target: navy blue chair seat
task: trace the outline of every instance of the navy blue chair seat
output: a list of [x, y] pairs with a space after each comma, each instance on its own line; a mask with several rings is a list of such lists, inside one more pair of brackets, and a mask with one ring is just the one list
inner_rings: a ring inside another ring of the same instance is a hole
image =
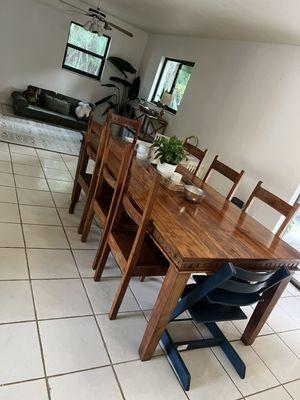
[[[289, 278], [290, 274], [286, 267], [281, 267], [274, 271], [262, 272], [255, 272], [249, 271], [236, 267], [231, 263], [225, 263], [221, 269], [211, 276], [199, 275], [193, 276], [195, 283], [188, 284], [183, 292], [182, 296], [173, 313], [170, 323], [183, 321], [192, 320], [198, 323], [204, 323], [211, 333], [212, 338], [207, 339], [173, 342], [172, 338], [167, 330], [163, 333], [162, 340], [169, 358], [185, 390], [189, 390], [190, 386], [191, 377], [180, 355], [179, 351], [191, 350], [205, 347], [220, 346], [234, 367], [241, 378], [245, 378], [246, 366], [219, 328], [215, 322], [247, 319], [247, 317], [240, 307], [258, 302], [263, 300], [262, 295], [265, 291], [276, 285], [285, 279]], [[183, 313], [187, 311], [191, 318], [177, 318]]]

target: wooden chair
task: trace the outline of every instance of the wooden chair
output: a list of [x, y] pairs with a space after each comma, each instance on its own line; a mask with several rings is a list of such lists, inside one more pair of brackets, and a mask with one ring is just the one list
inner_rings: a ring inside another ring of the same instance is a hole
[[230, 167], [219, 161], [218, 158], [218, 154], [214, 159], [207, 172], [202, 182], [206, 182], [210, 176], [213, 170], [214, 170], [225, 176], [225, 177], [233, 182], [233, 184], [229, 192], [226, 197], [229, 201], [232, 198], [244, 173], [244, 170], [240, 171], [242, 172], [237, 172]]
[[276, 233], [277, 236], [280, 236], [286, 228], [289, 223], [295, 214], [299, 207], [299, 204], [295, 203], [294, 205], [291, 205], [270, 192], [262, 187], [262, 181], [259, 181], [244, 206], [244, 211], [246, 211], [251, 205], [254, 199], [257, 198], [265, 203], [274, 209], [282, 215], [285, 216], [285, 219], [279, 228]]
[[191, 155], [197, 159], [197, 163], [196, 160], [194, 164], [189, 167], [189, 163], [186, 164], [188, 165], [183, 165], [179, 164], [176, 170], [176, 171], [180, 173], [184, 176], [186, 176], [190, 177], [191, 174], [195, 176], [196, 176], [202, 163], [205, 157], [208, 149], [204, 150], [204, 151], [188, 142], [188, 139], [186, 139], [183, 145], [183, 146], [187, 153]]
[[[179, 325], [181, 321], [192, 320], [198, 323], [205, 323], [213, 338], [196, 340], [181, 340], [175, 343], [167, 330], [163, 333], [162, 340], [169, 358], [185, 390], [189, 390], [191, 378], [190, 374], [178, 350], [179, 345], [184, 350], [190, 350], [201, 348], [216, 346], [220, 347], [241, 378], [245, 378], [246, 366], [230, 343], [220, 329], [216, 322], [247, 319], [246, 315], [243, 311], [241, 307], [253, 304], [262, 301], [262, 294], [282, 281], [290, 279], [290, 273], [286, 267], [280, 267], [274, 271], [260, 272], [249, 271], [236, 267], [231, 263], [225, 263], [215, 274], [209, 277], [198, 276], [194, 276], [195, 283], [187, 285], [173, 313], [170, 323], [175, 322]], [[176, 318], [187, 311], [191, 318]], [[199, 354], [199, 362], [201, 362], [201, 354]]]
[[[96, 181], [95, 178], [91, 178], [96, 175], [99, 170], [104, 149], [105, 140], [105, 136], [103, 128], [94, 118], [92, 113], [89, 118], [87, 133], [86, 131], [81, 142], [81, 146], [77, 166], [69, 210], [69, 213], [73, 214], [77, 202], [78, 202], [80, 195], [82, 189], [86, 196], [86, 203], [90, 202], [91, 193], [93, 193]], [[94, 172], [93, 174], [87, 172], [89, 160], [93, 160], [95, 162], [94, 167]]]
[[[140, 122], [135, 120], [129, 119], [120, 115], [114, 114], [110, 111], [107, 116], [106, 121], [103, 128], [103, 137], [107, 139], [108, 136], [113, 134], [118, 136], [119, 130], [125, 128], [130, 129], [130, 132], [134, 134], [133, 146], [135, 146], [136, 141], [140, 131]], [[92, 181], [91, 189], [88, 196], [82, 215], [81, 221], [78, 229], [78, 233], [82, 234], [87, 217], [90, 207], [91, 202], [93, 198], [96, 188], [98, 176], [104, 151], [105, 142], [103, 146], [102, 155], [98, 154], [97, 161], [93, 173], [91, 181]], [[132, 146], [132, 151], [134, 149]], [[118, 152], [117, 157], [118, 158]]]
[[[158, 248], [154, 242], [146, 232], [151, 224], [151, 213], [156, 197], [159, 185], [160, 177], [152, 167], [147, 170], [138, 166], [138, 161], [134, 159], [132, 163], [131, 171], [121, 198], [120, 203], [106, 238], [102, 240], [99, 247], [100, 251], [99, 257], [95, 259], [96, 266], [96, 270], [94, 278], [96, 281], [100, 280], [109, 252], [111, 251], [117, 262], [122, 274], [122, 278], [109, 314], [109, 319], [115, 319], [130, 281], [131, 277], [160, 276], [165, 275], [169, 264], [167, 259]], [[138, 205], [133, 196], [138, 193], [138, 198], [142, 202]], [[144, 205], [142, 210], [141, 203]]]

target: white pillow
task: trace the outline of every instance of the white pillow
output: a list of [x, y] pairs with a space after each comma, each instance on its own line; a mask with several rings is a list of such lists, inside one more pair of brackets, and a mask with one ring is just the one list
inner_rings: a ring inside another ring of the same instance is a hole
[[79, 105], [76, 107], [75, 112], [78, 119], [81, 119], [85, 117], [88, 118], [91, 111], [92, 110], [89, 104], [88, 103], [80, 102], [79, 101]]

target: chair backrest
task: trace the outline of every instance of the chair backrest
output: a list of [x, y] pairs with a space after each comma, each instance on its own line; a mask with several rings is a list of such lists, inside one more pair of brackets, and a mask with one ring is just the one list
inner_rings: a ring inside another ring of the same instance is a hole
[[102, 155], [103, 153], [105, 142], [105, 126], [101, 125], [95, 118], [92, 112], [89, 117], [87, 132], [85, 137], [86, 149], [87, 155], [95, 161], [97, 159], [97, 155]]
[[207, 152], [207, 149], [205, 150], [204, 151], [197, 147], [193, 145], [188, 142], [188, 139], [186, 139], [183, 145], [183, 146], [187, 153], [191, 154], [193, 156], [198, 159], [198, 163], [194, 171], [193, 170], [193, 175], [197, 175], [198, 172], [201, 164]]
[[[121, 206], [113, 227], [113, 230], [118, 228], [121, 214], [125, 212], [127, 216], [137, 227], [135, 239], [128, 258], [128, 265], [133, 268], [136, 264], [143, 241], [151, 219], [151, 214], [159, 186], [160, 176], [153, 167], [145, 168], [140, 167], [137, 160], [133, 158], [130, 170], [124, 190], [122, 194]], [[137, 205], [138, 202], [144, 206]]]
[[294, 205], [291, 205], [272, 193], [262, 187], [263, 182], [259, 181], [244, 206], [244, 211], [246, 211], [251, 205], [254, 199], [257, 198], [271, 207], [285, 217], [285, 219], [278, 229], [276, 233], [277, 236], [280, 236], [287, 226], [295, 214], [299, 207], [299, 204], [295, 203]]
[[244, 173], [244, 169], [240, 172], [235, 171], [235, 170], [221, 162], [218, 159], [218, 154], [214, 159], [207, 172], [204, 178], [203, 177], [203, 182], [206, 182], [210, 176], [213, 170], [214, 170], [221, 174], [231, 181], [233, 182], [233, 184], [227, 196], [225, 197], [229, 200], [231, 200], [232, 196], [233, 196]]
[[287, 268], [283, 266], [272, 271], [260, 272], [249, 271], [236, 267], [231, 263], [225, 263], [215, 274], [208, 278], [202, 283], [189, 285], [191, 290], [179, 302], [173, 314], [172, 319], [176, 318], [180, 314], [204, 299], [208, 300], [211, 303], [235, 306], [243, 306], [252, 304], [262, 300], [261, 295], [267, 290], [276, 285], [283, 280], [289, 278], [290, 274]]

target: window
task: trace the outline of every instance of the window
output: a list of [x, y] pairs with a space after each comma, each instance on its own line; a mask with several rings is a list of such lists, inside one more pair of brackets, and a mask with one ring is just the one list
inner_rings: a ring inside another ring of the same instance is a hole
[[159, 104], [162, 95], [165, 90], [172, 95], [171, 105], [165, 106], [167, 110], [175, 114], [177, 112], [192, 72], [192, 69], [195, 63], [191, 62], [185, 61], [168, 58], [165, 58], [154, 92], [152, 98], [152, 102]]
[[82, 26], [74, 22], [71, 22], [68, 40], [63, 61], [63, 68], [97, 79], [100, 79], [104, 65], [110, 42], [110, 38], [106, 35], [100, 36], [85, 30]]

